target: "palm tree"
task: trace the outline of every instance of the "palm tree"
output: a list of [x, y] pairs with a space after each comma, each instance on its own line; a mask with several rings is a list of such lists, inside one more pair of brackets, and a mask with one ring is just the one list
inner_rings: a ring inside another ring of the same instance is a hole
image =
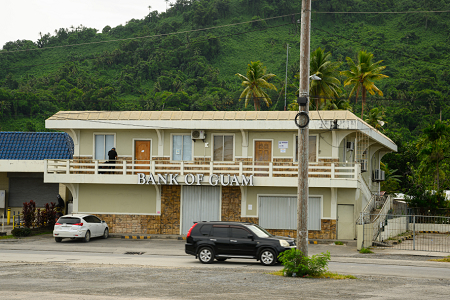
[[424, 137], [419, 141], [417, 145], [420, 150], [419, 154], [422, 158], [419, 168], [423, 171], [427, 171], [434, 168], [435, 187], [437, 191], [440, 191], [440, 168], [442, 160], [450, 158], [447, 154], [448, 149], [449, 145], [448, 141], [448, 137], [450, 134], [450, 126], [443, 122], [438, 119], [434, 124], [430, 125], [424, 129]]
[[276, 75], [270, 73], [266, 75], [266, 69], [260, 61], [248, 63], [247, 72], [247, 76], [238, 73], [236, 74], [242, 81], [242, 85], [246, 87], [240, 96], [240, 100], [245, 97], [245, 106], [246, 108], [251, 97], [254, 102], [255, 111], [260, 110], [260, 101], [263, 100], [268, 107], [272, 103], [270, 98], [266, 92], [262, 89], [270, 89], [277, 90], [273, 84], [268, 82], [269, 79], [276, 76]]
[[342, 63], [331, 63], [331, 52], [326, 52], [319, 47], [315, 51], [311, 53], [310, 66], [310, 75], [315, 75], [321, 78], [321, 80], [311, 80], [310, 85], [310, 95], [312, 98], [316, 98], [316, 110], [319, 110], [319, 101], [326, 103], [325, 99], [334, 99], [339, 98], [339, 94], [341, 90], [339, 86], [341, 84], [339, 80], [335, 77], [338, 73], [337, 69]]
[[373, 81], [389, 77], [386, 75], [380, 73], [387, 67], [378, 65], [383, 61], [381, 60], [375, 63], [372, 62], [373, 54], [362, 50], [358, 54], [358, 60], [356, 65], [351, 58], [347, 57], [346, 60], [351, 70], [343, 71], [340, 73], [348, 78], [344, 82], [344, 86], [352, 85], [353, 87], [349, 95], [349, 98], [356, 93], [356, 102], [358, 98], [359, 90], [361, 90], [362, 94], [362, 110], [361, 119], [363, 119], [364, 107], [365, 102], [366, 104], [366, 91], [373, 95], [377, 92], [379, 96], [383, 96], [382, 91], [378, 89], [375, 85]]
[[382, 120], [384, 117], [384, 111], [383, 111], [377, 107], [370, 110], [368, 118], [365, 119], [366, 122], [373, 127], [378, 130], [381, 130], [382, 127], [386, 122]]

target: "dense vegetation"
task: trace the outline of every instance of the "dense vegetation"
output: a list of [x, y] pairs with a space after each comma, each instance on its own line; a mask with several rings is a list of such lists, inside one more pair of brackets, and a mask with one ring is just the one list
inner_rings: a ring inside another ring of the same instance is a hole
[[[61, 110], [254, 110], [253, 102], [249, 100], [247, 108], [239, 98], [244, 88], [236, 73], [246, 74], [247, 66], [250, 62], [262, 61], [268, 72], [277, 75], [269, 81], [277, 88], [265, 90], [271, 101], [270, 106], [260, 105], [263, 110], [284, 110], [286, 48], [289, 43], [287, 103], [294, 101], [298, 89], [299, 49], [299, 25], [301, 1], [275, 0], [177, 0], [167, 12], [151, 11], [141, 19], [132, 19], [125, 25], [112, 28], [106, 24], [102, 32], [82, 26], [56, 29], [54, 33], [42, 33], [38, 41], [17, 40], [6, 43], [0, 53], [0, 130], [44, 131], [44, 119]], [[347, 0], [317, 0], [313, 2], [311, 52], [319, 47], [332, 54], [330, 58], [341, 72], [350, 70], [346, 57], [356, 61], [358, 51], [363, 50], [373, 54], [374, 63], [382, 59], [383, 74], [390, 77], [374, 82], [384, 95], [367, 95], [364, 119], [368, 118], [373, 108], [379, 108], [378, 118], [383, 117], [385, 125], [380, 129], [399, 145], [399, 153], [385, 156], [389, 170], [397, 169], [402, 178], [400, 188], [407, 189], [414, 185], [405, 179], [418, 169], [424, 158], [419, 153], [419, 140], [427, 139], [422, 131], [440, 118], [444, 121], [450, 119], [450, 106], [447, 101], [450, 89], [450, 13], [429, 12], [401, 14], [325, 14], [319, 12], [336, 12], [355, 11], [364, 12], [439, 11], [450, 10], [450, 0], [411, 1], [377, 0], [369, 1]], [[352, 86], [343, 86], [346, 77], [338, 72], [335, 105], [323, 105], [320, 109], [347, 108], [360, 115], [362, 102], [350, 96]], [[448, 159], [444, 156], [440, 188], [449, 188], [447, 169]], [[436, 185], [431, 179], [427, 187]]]

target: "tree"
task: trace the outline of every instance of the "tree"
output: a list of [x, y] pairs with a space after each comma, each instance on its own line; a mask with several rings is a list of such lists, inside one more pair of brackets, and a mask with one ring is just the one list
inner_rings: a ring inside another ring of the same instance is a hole
[[383, 125], [386, 123], [383, 120], [384, 116], [384, 111], [377, 107], [370, 110], [368, 118], [365, 119], [366, 122], [373, 127], [378, 130], [381, 130]]
[[385, 181], [381, 181], [381, 189], [387, 193], [385, 194], [392, 194], [400, 191], [401, 175], [395, 174], [398, 170], [396, 169], [391, 169], [389, 168], [387, 163], [381, 163], [381, 169], [386, 172], [385, 173]]
[[448, 148], [450, 145], [448, 138], [450, 131], [450, 126], [437, 119], [435, 123], [424, 129], [424, 137], [420, 140], [417, 145], [419, 149], [419, 155], [422, 159], [418, 169], [421, 171], [422, 176], [426, 176], [426, 172], [431, 169], [434, 174], [434, 188], [438, 191], [440, 191], [441, 168], [442, 160], [450, 158], [448, 154]]
[[325, 99], [334, 99], [339, 98], [339, 94], [341, 90], [339, 86], [341, 84], [339, 80], [335, 77], [338, 73], [337, 68], [342, 64], [338, 62], [335, 63], [331, 62], [331, 52], [326, 52], [319, 47], [315, 51], [311, 53], [310, 64], [310, 75], [315, 75], [321, 78], [321, 80], [310, 80], [310, 94], [311, 98], [316, 98], [316, 110], [319, 110], [319, 102], [326, 103]]
[[270, 89], [277, 90], [273, 84], [268, 82], [269, 79], [276, 76], [276, 75], [270, 73], [266, 75], [266, 69], [260, 61], [248, 63], [247, 72], [247, 77], [239, 73], [235, 74], [242, 80], [242, 86], [246, 86], [244, 90], [240, 95], [240, 99], [245, 98], [245, 106], [246, 108], [251, 97], [254, 102], [255, 111], [260, 110], [260, 101], [263, 100], [268, 107], [272, 103], [269, 95], [262, 89]]
[[376, 93], [381, 96], [383, 96], [383, 92], [376, 87], [373, 81], [389, 77], [381, 73], [387, 66], [378, 66], [381, 64], [382, 60], [375, 63], [372, 62], [373, 54], [362, 50], [358, 53], [357, 64], [349, 57], [345, 58], [351, 70], [343, 71], [340, 73], [348, 78], [344, 82], [344, 86], [352, 85], [353, 87], [349, 95], [349, 99], [355, 93], [357, 102], [359, 92], [361, 89], [362, 97], [362, 108], [361, 119], [363, 119], [364, 105], [366, 102], [366, 93], [368, 92], [372, 95]]

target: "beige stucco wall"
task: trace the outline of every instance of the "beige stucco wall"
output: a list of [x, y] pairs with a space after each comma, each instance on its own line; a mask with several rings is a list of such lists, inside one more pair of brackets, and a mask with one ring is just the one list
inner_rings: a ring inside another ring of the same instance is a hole
[[139, 140], [139, 139], [152, 141], [151, 152], [152, 150], [151, 156], [158, 156], [158, 139], [156, 131], [150, 129], [148, 130], [82, 130], [80, 134], [80, 156], [93, 156], [94, 152], [94, 134], [114, 134], [117, 136], [115, 138], [116, 150], [119, 156], [134, 156], [133, 150], [134, 144], [134, 140]]
[[323, 218], [331, 218], [331, 189], [329, 188], [310, 188], [309, 191], [309, 195], [312, 196], [314, 195], [323, 197], [323, 207], [322, 205], [323, 213]]
[[[318, 155], [320, 159], [320, 157], [324, 157], [328, 158], [332, 157], [332, 135], [330, 130], [329, 132], [321, 133], [317, 135], [317, 144], [319, 148], [319, 153]], [[314, 131], [310, 131], [310, 135], [314, 135]]]
[[[143, 130], [137, 129], [135, 130], [82, 130], [80, 133], [80, 156], [94, 156], [94, 134], [115, 134], [116, 143], [116, 150], [120, 156], [134, 157], [133, 148], [134, 140], [152, 140], [152, 157], [158, 156], [158, 137], [155, 130]], [[250, 131], [248, 134], [248, 152], [247, 157], [254, 157], [254, 144], [255, 140], [272, 140], [272, 156], [282, 158], [294, 158], [296, 131]], [[213, 135], [230, 134], [234, 136], [234, 141], [235, 149], [234, 153], [235, 157], [242, 157], [243, 153], [242, 148], [242, 135], [241, 131], [217, 130], [212, 131], [206, 130], [206, 140], [196, 140], [193, 144], [193, 157], [211, 157], [213, 146]], [[318, 157], [331, 157], [332, 153], [331, 138], [331, 133], [322, 133], [317, 136], [317, 144], [319, 148]], [[182, 134], [191, 135], [191, 130], [161, 130], [164, 136], [163, 149], [163, 156], [171, 157], [171, 143], [173, 134]], [[288, 147], [283, 154], [278, 147], [278, 141], [288, 141]], [[310, 135], [315, 135], [315, 131], [311, 131]], [[205, 147], [205, 143], [208, 143], [208, 147]]]
[[355, 204], [356, 200], [355, 197], [356, 189], [337, 189], [337, 199], [338, 204]]
[[[257, 140], [272, 140], [272, 157], [280, 157], [293, 158], [295, 149], [295, 139], [296, 131], [284, 132], [278, 131], [252, 131], [248, 133], [249, 139], [248, 156], [253, 158], [254, 154], [254, 142]], [[278, 141], [288, 141], [288, 146], [285, 153], [281, 153], [280, 149], [278, 147]]]
[[156, 214], [156, 191], [154, 187], [150, 185], [107, 185], [85, 184], [80, 184], [79, 188], [78, 211], [80, 212], [93, 213], [111, 213], [134, 214]]

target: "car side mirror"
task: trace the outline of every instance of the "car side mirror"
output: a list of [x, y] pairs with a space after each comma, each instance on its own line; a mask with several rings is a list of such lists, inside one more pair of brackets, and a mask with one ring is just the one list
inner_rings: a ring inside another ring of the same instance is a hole
[[102, 220], [101, 223], [106, 223], [106, 221]]
[[250, 238], [253, 242], [254, 239], [254, 236], [252, 234], [248, 234], [247, 238], [248, 237], [249, 240]]

